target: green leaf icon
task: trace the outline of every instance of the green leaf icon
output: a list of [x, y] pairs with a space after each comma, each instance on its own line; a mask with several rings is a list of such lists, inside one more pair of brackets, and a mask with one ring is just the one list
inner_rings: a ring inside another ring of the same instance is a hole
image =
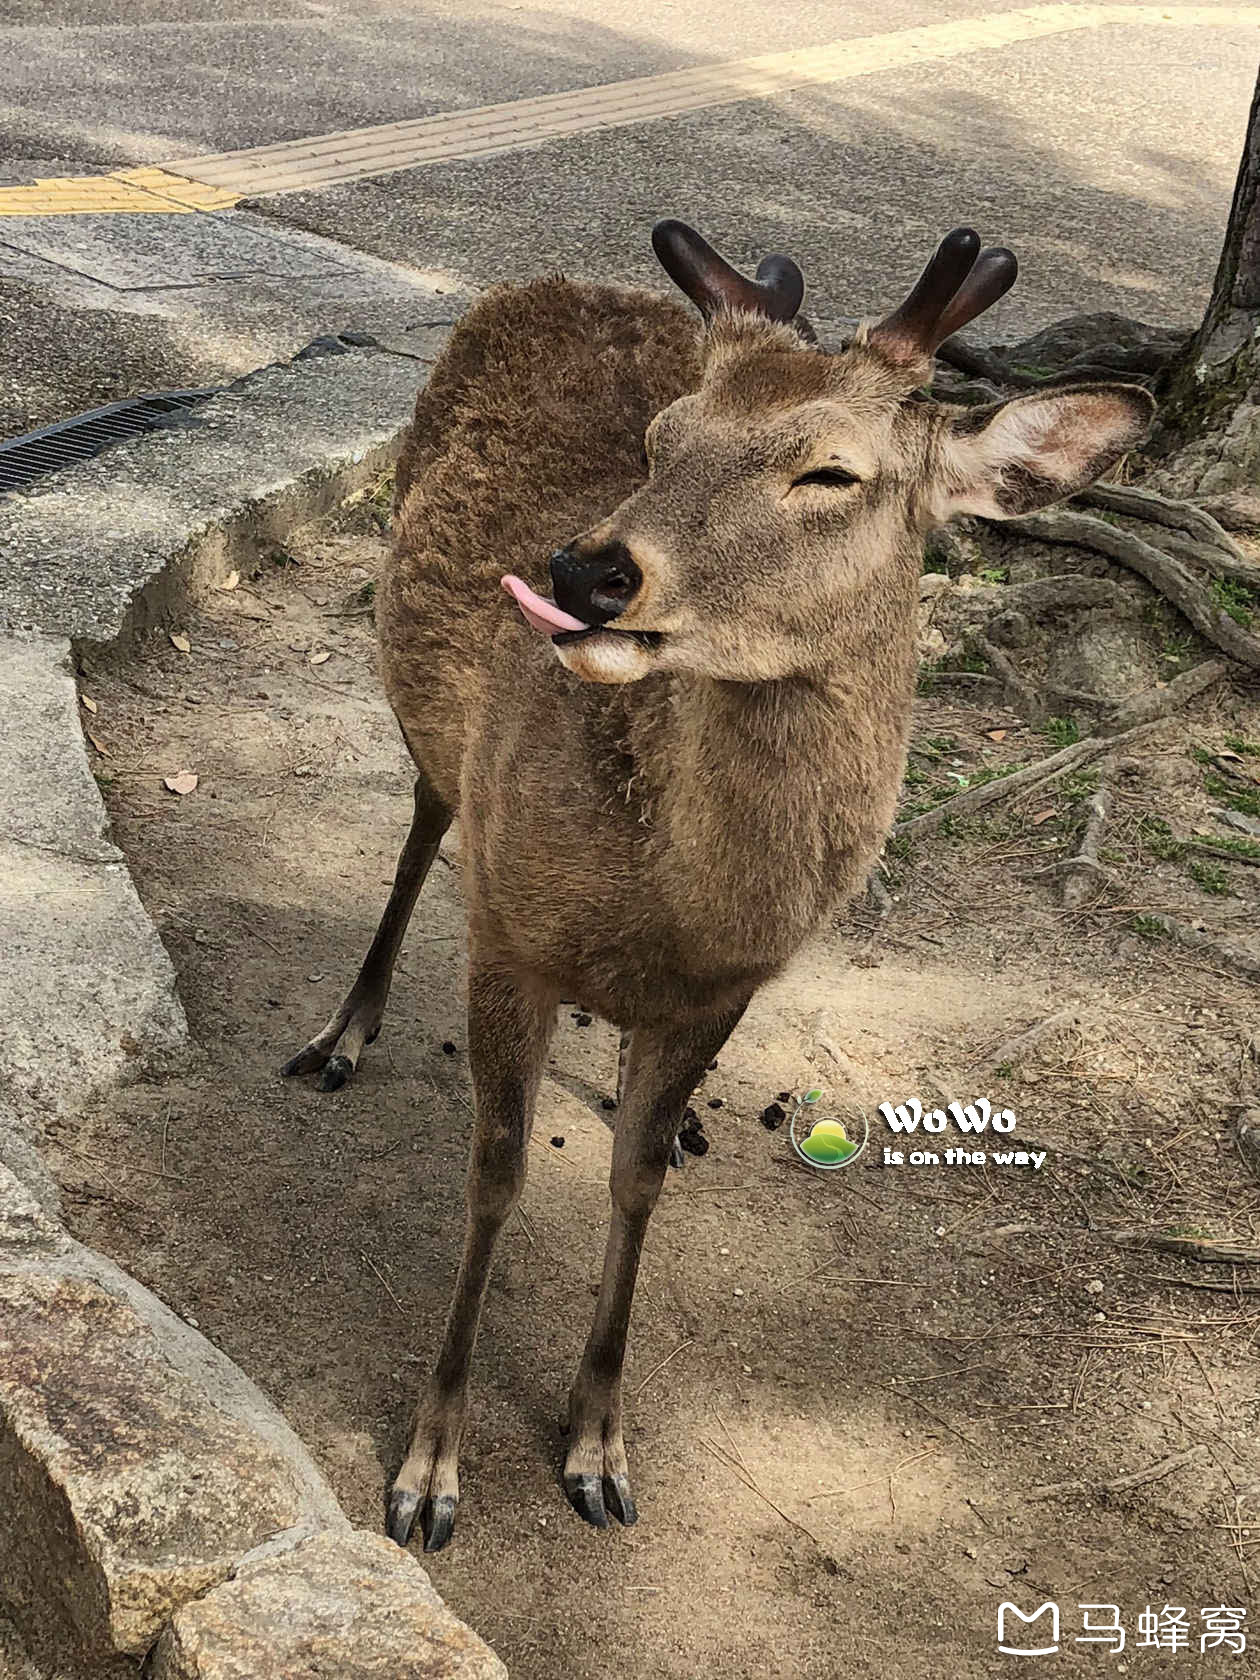
[[800, 1145], [801, 1152], [811, 1161], [817, 1164], [831, 1166], [837, 1165], [847, 1160], [857, 1152], [858, 1146], [850, 1140], [840, 1122], [832, 1120], [821, 1120], [816, 1122], [809, 1135]]

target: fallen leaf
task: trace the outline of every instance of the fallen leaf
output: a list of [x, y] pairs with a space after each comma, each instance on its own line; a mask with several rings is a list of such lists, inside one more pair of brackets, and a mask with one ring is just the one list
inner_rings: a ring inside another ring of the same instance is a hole
[[109, 748], [94, 734], [89, 729], [85, 732], [88, 739], [97, 752], [103, 756], [109, 756]]
[[227, 591], [235, 590], [238, 587], [240, 579], [238, 570], [233, 570], [226, 577], [219, 586], [220, 590]]
[[1035, 826], [1039, 825], [1056, 815], [1056, 808], [1051, 807], [1044, 810], [1038, 813], [1031, 818], [1031, 824]]
[[81, 704], [89, 713], [96, 714], [98, 710], [98, 704], [94, 699], [85, 694], [80, 694], [80, 700]]
[[331, 657], [331, 651], [322, 651], [310, 656], [310, 665], [321, 665], [327, 662]]
[[1005, 740], [1008, 732], [1006, 729], [998, 729], [986, 732], [986, 737], [996, 742], [1001, 742]]
[[192, 792], [197, 788], [199, 780], [197, 774], [187, 771], [182, 771], [176, 774], [164, 778], [164, 785], [168, 790], [181, 796]]
[[191, 653], [191, 645], [187, 635], [182, 632], [175, 633], [171, 633], [169, 638], [173, 646], [178, 650], [184, 653]]

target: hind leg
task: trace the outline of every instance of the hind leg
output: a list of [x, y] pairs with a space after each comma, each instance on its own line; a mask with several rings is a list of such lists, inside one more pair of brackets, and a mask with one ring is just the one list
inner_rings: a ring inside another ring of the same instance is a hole
[[396, 960], [420, 890], [453, 815], [420, 769], [415, 784], [413, 821], [396, 870], [395, 880], [383, 917], [353, 986], [325, 1027], [281, 1070], [285, 1076], [321, 1071], [319, 1090], [330, 1091], [340, 1088], [353, 1075], [363, 1048], [379, 1034]]

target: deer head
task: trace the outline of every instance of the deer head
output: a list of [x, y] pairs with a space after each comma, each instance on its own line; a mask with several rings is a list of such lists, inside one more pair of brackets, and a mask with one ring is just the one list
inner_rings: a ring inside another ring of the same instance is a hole
[[669, 274], [699, 308], [706, 324], [701, 386], [657, 414], [646, 431], [647, 481], [606, 517], [551, 557], [554, 604], [511, 577], [503, 582], [533, 626], [551, 636], [563, 664], [588, 681], [624, 683], [667, 668], [741, 683], [772, 680], [820, 669], [835, 661], [838, 626], [864, 608], [880, 613], [880, 579], [915, 574], [926, 530], [962, 513], [1000, 519], [1025, 513], [1083, 489], [1144, 436], [1154, 410], [1144, 389], [1120, 384], [1076, 386], [970, 410], [922, 399], [937, 347], [1003, 295], [1015, 281], [1016, 260], [1008, 250], [982, 249], [974, 231], [959, 228], [945, 238], [902, 305], [880, 321], [864, 324], [841, 352], [825, 353], [797, 316], [805, 291], [800, 269], [786, 256], [768, 256], [750, 282], [681, 222], [665, 221], [653, 230], [654, 249]]

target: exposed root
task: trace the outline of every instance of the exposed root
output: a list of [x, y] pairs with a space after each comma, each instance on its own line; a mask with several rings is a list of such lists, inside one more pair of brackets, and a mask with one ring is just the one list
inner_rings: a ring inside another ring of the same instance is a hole
[[1086, 607], [1114, 607], [1120, 605], [1124, 597], [1120, 586], [1110, 579], [1068, 575], [1061, 575], [1001, 586], [1002, 603], [1006, 610], [1014, 609], [1036, 617], [1050, 611]]
[[1179, 1469], [1202, 1462], [1208, 1455], [1208, 1448], [1200, 1445], [1162, 1459], [1144, 1470], [1099, 1483], [1090, 1483], [1079, 1479], [1041, 1486], [1030, 1490], [1027, 1497], [1035, 1501], [1061, 1495], [1087, 1493], [1118, 1493], [1128, 1491], [1164, 1477]]
[[1121, 1245], [1164, 1253], [1207, 1264], [1260, 1265], [1260, 1244], [1243, 1245], [1227, 1239], [1197, 1239], [1164, 1234], [1140, 1229], [1104, 1230], [1095, 1232], [1098, 1236]]
[[1244, 486], [1220, 494], [1201, 498], [1198, 506], [1228, 531], [1260, 532], [1260, 495]]
[[1017, 668], [1005, 652], [990, 641], [981, 629], [970, 629], [963, 640], [968, 651], [983, 658], [1002, 687], [1006, 703], [1018, 714], [1030, 722], [1042, 721], [1047, 712], [1042, 694], [1020, 674]]
[[1209, 547], [1215, 547], [1232, 559], [1246, 562], [1246, 556], [1216, 518], [1195, 503], [1166, 497], [1142, 488], [1108, 483], [1099, 483], [1079, 494], [1075, 501], [1179, 531]]
[[972, 1070], [1005, 1066], [1016, 1067], [1029, 1052], [1079, 1027], [1081, 1018], [1080, 1010], [1068, 1009], [1053, 1014], [1022, 1033], [1001, 1043], [972, 1065]]
[[1235, 1124], [1235, 1142], [1242, 1161], [1255, 1178], [1260, 1182], [1260, 1108], [1247, 1108], [1239, 1114]]
[[893, 836], [916, 839], [934, 831], [956, 816], [967, 815], [995, 801], [1054, 779], [1107, 753], [1137, 742], [1155, 724], [1222, 677], [1228, 668], [1221, 661], [1205, 661], [1161, 688], [1150, 689], [1115, 711], [1103, 735], [1090, 737], [1004, 776], [963, 790], [928, 811], [894, 825]]
[[1127, 530], [1094, 517], [1061, 509], [1055, 509], [1005, 522], [1006, 530], [1034, 540], [1089, 548], [1137, 572], [1182, 613], [1202, 636], [1231, 657], [1253, 669], [1260, 669], [1260, 641], [1215, 603], [1202, 583], [1181, 561]]
[[1250, 979], [1260, 981], [1260, 958], [1237, 946], [1193, 929], [1164, 913], [1155, 913], [1143, 917], [1144, 923], [1157, 925], [1167, 937], [1207, 958], [1216, 965]]
[[1112, 801], [1110, 791], [1106, 784], [1106, 766], [1104, 766], [1101, 785], [1085, 802], [1087, 821], [1080, 845], [1076, 853], [1064, 862], [1065, 875], [1062, 886], [1062, 903], [1068, 909], [1078, 909], [1096, 895], [1100, 885], [1105, 884], [1108, 878], [1098, 858], [1098, 848], [1104, 826], [1110, 814]]

